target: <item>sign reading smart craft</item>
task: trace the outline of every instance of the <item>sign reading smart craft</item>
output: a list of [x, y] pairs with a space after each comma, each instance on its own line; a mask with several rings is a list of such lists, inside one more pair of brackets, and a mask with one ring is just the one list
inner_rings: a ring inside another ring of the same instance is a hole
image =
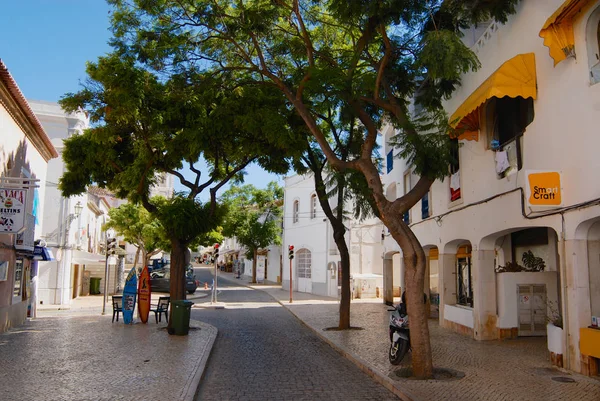
[[26, 195], [27, 191], [26, 189], [4, 188], [0, 188], [0, 233], [19, 233], [24, 229], [25, 221], [25, 215]]
[[550, 171], [527, 171], [527, 202], [529, 206], [540, 206], [553, 207], [562, 206], [562, 199], [561, 176], [560, 172]]

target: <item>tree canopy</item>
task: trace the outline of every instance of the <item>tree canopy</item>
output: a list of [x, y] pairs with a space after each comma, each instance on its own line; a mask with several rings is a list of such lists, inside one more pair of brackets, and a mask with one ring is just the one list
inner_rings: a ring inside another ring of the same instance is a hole
[[[202, 71], [219, 80], [240, 87], [259, 85], [264, 88], [276, 88], [285, 98], [286, 107], [297, 113], [331, 165], [338, 170], [356, 170], [365, 177], [380, 218], [402, 250], [406, 269], [407, 298], [413, 351], [413, 373], [425, 379], [433, 374], [427, 322], [422, 299], [426, 258], [418, 239], [400, 217], [421, 199], [435, 179], [448, 175], [449, 153], [446, 119], [443, 114], [442, 102], [449, 97], [460, 82], [461, 74], [479, 68], [477, 57], [462, 41], [462, 29], [492, 19], [503, 22], [514, 12], [518, 0], [395, 0], [375, 1], [353, 0], [300, 0], [278, 1], [254, 0], [233, 2], [224, 0], [108, 0], [115, 8], [112, 19], [114, 36], [113, 44], [121, 58], [131, 58], [153, 70], [172, 76]], [[378, 133], [384, 123], [394, 124], [398, 131], [397, 144], [420, 178], [414, 188], [396, 199], [387, 200], [373, 154]], [[320, 124], [322, 103], [335, 104], [360, 119], [362, 135], [359, 155], [349, 160], [342, 160], [334, 150]], [[413, 101], [423, 111], [410, 113]]]
[[[217, 201], [217, 193], [229, 180], [242, 179], [243, 168], [254, 162], [270, 172], [283, 173], [288, 171], [291, 155], [295, 152], [293, 142], [296, 135], [290, 128], [288, 122], [291, 112], [281, 101], [282, 95], [273, 88], [256, 85], [234, 86], [205, 74], [188, 71], [166, 77], [149, 70], [132, 58], [114, 53], [102, 57], [87, 66], [88, 79], [80, 92], [67, 94], [60, 102], [65, 111], [86, 110], [94, 126], [80, 135], [75, 135], [65, 140], [64, 161], [67, 169], [60, 180], [60, 189], [65, 196], [82, 193], [91, 184], [108, 188], [119, 197], [141, 204], [159, 220], [170, 242], [172, 268], [171, 295], [176, 299], [185, 299], [183, 268], [189, 259], [188, 246], [215, 238], [214, 230], [222, 224], [223, 212]], [[158, 204], [149, 199], [150, 189], [164, 173], [173, 174], [188, 191]], [[201, 203], [196, 199], [202, 191], [210, 194], [209, 202]], [[201, 158], [210, 167], [203, 172], [195, 166]], [[185, 167], [195, 178], [189, 179], [180, 172]]]
[[134, 263], [134, 268], [137, 264], [139, 253], [143, 255], [142, 261], [145, 264], [150, 257], [162, 250], [168, 250], [170, 245], [165, 232], [158, 219], [154, 217], [145, 209], [139, 205], [129, 203], [125, 203], [116, 208], [111, 208], [108, 212], [110, 220], [104, 225], [104, 229], [113, 229], [127, 242], [133, 245], [138, 249]]

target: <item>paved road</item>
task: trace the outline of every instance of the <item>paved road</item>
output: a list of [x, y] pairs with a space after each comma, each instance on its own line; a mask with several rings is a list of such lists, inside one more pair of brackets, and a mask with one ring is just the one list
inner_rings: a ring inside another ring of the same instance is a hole
[[[218, 301], [225, 303], [226, 309], [192, 309], [192, 318], [216, 326], [219, 331], [205, 374], [197, 394], [197, 400], [383, 400], [398, 400], [393, 394], [377, 383], [321, 340], [266, 293], [238, 285], [233, 281], [220, 280]], [[197, 278], [201, 281], [211, 281], [209, 269], [196, 269]], [[210, 303], [210, 297], [203, 300]]]

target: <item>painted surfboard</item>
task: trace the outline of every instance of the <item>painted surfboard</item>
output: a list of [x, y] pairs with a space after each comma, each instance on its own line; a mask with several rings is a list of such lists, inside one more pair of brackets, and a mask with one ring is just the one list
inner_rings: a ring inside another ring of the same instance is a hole
[[123, 319], [125, 324], [133, 324], [133, 315], [135, 308], [136, 299], [137, 291], [137, 277], [135, 269], [136, 268], [132, 268], [129, 273], [126, 279], [123, 292], [122, 306], [123, 312]]
[[150, 276], [149, 271], [147, 266], [145, 266], [142, 271], [139, 277], [138, 290], [138, 315], [143, 323], [147, 323], [150, 310], [151, 298], [151, 287]]

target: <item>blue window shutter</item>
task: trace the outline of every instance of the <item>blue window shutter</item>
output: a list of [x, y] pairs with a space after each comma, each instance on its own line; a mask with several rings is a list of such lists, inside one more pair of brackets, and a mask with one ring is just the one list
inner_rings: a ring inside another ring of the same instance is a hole
[[387, 169], [387, 173], [389, 173], [392, 171], [393, 167], [393, 150], [390, 150], [387, 155], [386, 160]]
[[430, 216], [429, 207], [429, 193], [430, 192], [426, 193], [424, 197], [422, 198], [421, 203], [422, 219], [425, 219], [429, 217]]

